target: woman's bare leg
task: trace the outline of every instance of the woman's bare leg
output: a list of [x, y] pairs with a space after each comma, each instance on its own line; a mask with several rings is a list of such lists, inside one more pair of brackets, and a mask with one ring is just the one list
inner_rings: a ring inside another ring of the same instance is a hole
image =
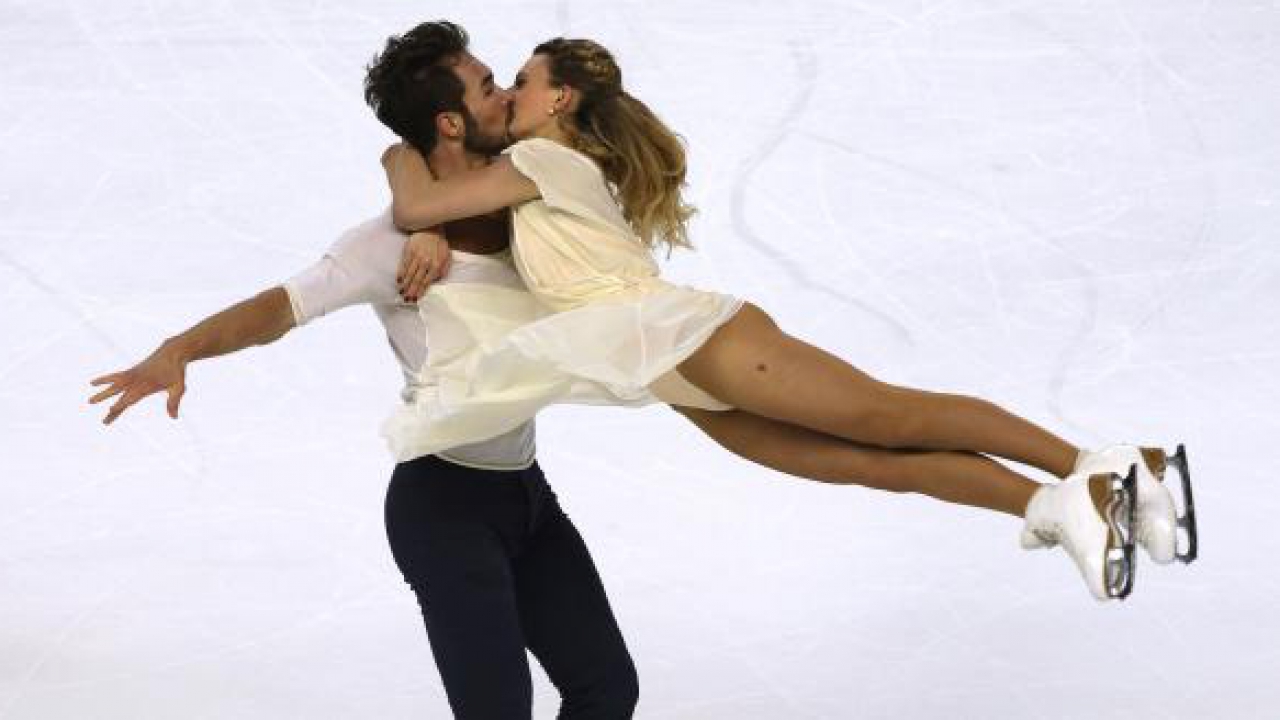
[[855, 484], [888, 491], [921, 493], [948, 502], [990, 509], [1022, 518], [1031, 496], [1040, 485], [981, 455], [948, 451], [891, 450], [866, 446], [805, 428], [741, 411], [715, 412], [683, 407], [674, 407], [720, 445], [746, 459], [793, 476], [830, 483]]
[[988, 454], [1028, 464], [1063, 479], [1074, 470], [1078, 448], [1038, 426], [981, 399], [893, 386], [874, 379], [833, 355], [783, 333], [767, 314], [749, 302], [677, 369], [687, 380], [719, 399], [749, 413], [800, 426], [848, 440], [889, 449], [926, 449]]

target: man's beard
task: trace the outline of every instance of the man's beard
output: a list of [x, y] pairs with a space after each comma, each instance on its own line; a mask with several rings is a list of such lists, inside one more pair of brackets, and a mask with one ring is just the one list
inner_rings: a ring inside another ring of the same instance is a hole
[[467, 132], [463, 139], [463, 146], [466, 151], [490, 157], [498, 155], [511, 144], [509, 137], [505, 131], [500, 135], [489, 135], [482, 133], [474, 122], [470, 122], [466, 128]]

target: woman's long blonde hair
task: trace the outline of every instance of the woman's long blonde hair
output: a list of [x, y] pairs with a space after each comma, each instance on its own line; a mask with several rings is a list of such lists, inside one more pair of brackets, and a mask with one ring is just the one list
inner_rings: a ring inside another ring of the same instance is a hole
[[697, 209], [685, 203], [681, 195], [686, 182], [686, 157], [682, 139], [667, 127], [644, 103], [628, 94], [623, 89], [620, 69], [608, 49], [590, 40], [557, 38], [538, 45], [533, 54], [547, 56], [550, 80], [554, 86], [568, 85], [579, 93], [580, 100], [569, 135], [574, 148], [594, 159], [613, 186], [624, 216], [635, 232], [647, 246], [666, 245], [667, 249], [692, 246], [688, 239], [687, 222]]

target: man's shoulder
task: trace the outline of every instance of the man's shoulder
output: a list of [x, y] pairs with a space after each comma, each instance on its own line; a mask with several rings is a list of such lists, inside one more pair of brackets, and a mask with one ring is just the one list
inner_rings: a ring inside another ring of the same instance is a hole
[[395, 226], [392, 219], [390, 209], [344, 231], [329, 249], [328, 254], [343, 260], [362, 262], [374, 259], [384, 259], [389, 256], [398, 258], [407, 239]]
[[[329, 260], [342, 268], [347, 276], [361, 278], [364, 283], [384, 291], [395, 294], [395, 277], [408, 236], [395, 227], [389, 210], [348, 229], [333, 244], [326, 253]], [[509, 251], [488, 255], [480, 255], [462, 251], [453, 251], [450, 271], [440, 282], [475, 282], [504, 285], [522, 285], [511, 258]]]

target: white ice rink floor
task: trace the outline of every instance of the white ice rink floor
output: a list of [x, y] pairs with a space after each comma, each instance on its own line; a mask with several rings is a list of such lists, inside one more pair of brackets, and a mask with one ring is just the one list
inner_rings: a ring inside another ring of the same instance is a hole
[[[391, 562], [381, 516], [391, 464], [376, 430], [397, 396], [399, 373], [372, 312], [355, 308], [307, 326], [273, 346], [195, 365], [179, 422], [153, 398], [107, 429], [87, 403], [89, 378], [128, 366], [201, 317], [283, 280], [311, 262], [344, 229], [380, 211], [387, 199], [377, 155], [391, 139], [361, 100], [362, 69], [386, 37], [427, 19], [452, 18], [471, 30], [475, 52], [507, 82], [537, 42], [559, 34], [597, 38], [616, 51], [629, 85], [689, 140], [697, 249], [667, 264], [669, 277], [750, 298], [795, 333], [894, 383], [985, 396], [1086, 446], [1125, 440], [1190, 446], [1203, 551], [1192, 567], [1140, 565], [1135, 594], [1125, 604], [1095, 604], [1064, 554], [1020, 551], [1017, 521], [928, 500], [793, 480], [728, 456], [668, 409], [553, 408], [539, 420], [540, 462], [591, 547], [641, 676], [639, 718], [705, 720], [889, 718], [1280, 718], [1280, 583], [1275, 439], [1280, 433], [1280, 4], [1239, 1], [666, 2], [60, 2], [0, 1], [0, 695], [0, 720], [128, 719], [445, 718], [449, 713], [413, 596]], [[554, 717], [558, 695], [535, 668], [536, 717]]]

